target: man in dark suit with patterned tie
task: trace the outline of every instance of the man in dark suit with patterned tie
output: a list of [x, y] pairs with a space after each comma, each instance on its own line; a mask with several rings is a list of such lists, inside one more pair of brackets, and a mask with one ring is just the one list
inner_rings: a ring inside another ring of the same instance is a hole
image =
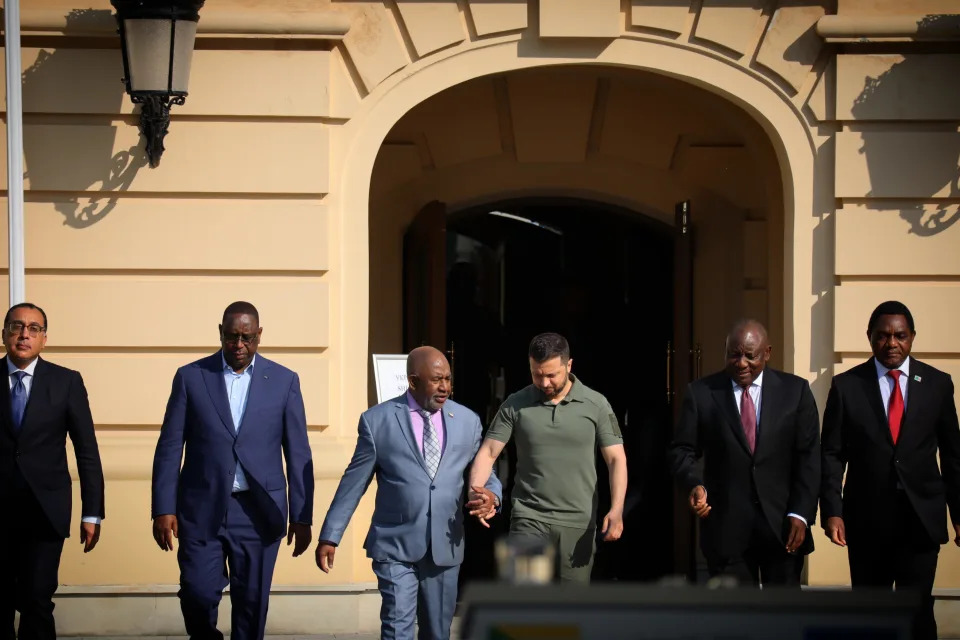
[[847, 547], [853, 587], [883, 587], [919, 591], [924, 602], [914, 621], [914, 638], [933, 639], [937, 634], [932, 592], [940, 546], [947, 543], [947, 504], [954, 523], [955, 541], [960, 547], [960, 433], [951, 376], [909, 356], [916, 333], [912, 314], [904, 304], [891, 300], [878, 306], [869, 318], [867, 333], [874, 357], [848, 371], [834, 377], [825, 410], [822, 437], [821, 520], [827, 536], [836, 544]]
[[[701, 518], [701, 545], [711, 576], [730, 575], [747, 584], [799, 586], [804, 555], [813, 551], [813, 542], [807, 531], [815, 516], [820, 476], [819, 424], [817, 407], [806, 379], [765, 367], [772, 351], [763, 325], [753, 319], [737, 322], [726, 339], [726, 369], [691, 383], [686, 390], [671, 449], [673, 472], [682, 490], [688, 492], [690, 508]], [[697, 464], [697, 458], [702, 455], [704, 463], [702, 473]]]
[[[0, 510], [8, 519], [0, 529], [0, 639], [56, 640], [52, 598], [57, 588], [60, 556], [70, 528], [72, 492], [65, 445], [68, 434], [74, 447], [80, 484], [82, 522], [79, 533], [85, 552], [91, 551], [99, 541], [101, 520], [104, 516], [104, 481], [92, 417], [81, 374], [45, 361], [38, 356], [46, 344], [47, 318], [44, 311], [32, 303], [15, 304], [5, 315], [2, 333], [6, 353], [4, 360], [9, 383], [0, 389]], [[14, 631], [15, 608], [21, 611], [18, 635]]]

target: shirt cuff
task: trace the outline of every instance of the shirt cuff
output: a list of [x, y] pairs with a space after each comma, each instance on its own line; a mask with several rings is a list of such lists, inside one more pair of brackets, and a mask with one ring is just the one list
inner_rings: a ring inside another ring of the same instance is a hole
[[805, 526], [809, 526], [807, 520], [801, 516], [795, 513], [788, 513], [787, 516], [795, 518], [801, 521]]
[[82, 523], [91, 523], [96, 525], [100, 525], [102, 521], [101, 518], [97, 517], [90, 516], [82, 517]]

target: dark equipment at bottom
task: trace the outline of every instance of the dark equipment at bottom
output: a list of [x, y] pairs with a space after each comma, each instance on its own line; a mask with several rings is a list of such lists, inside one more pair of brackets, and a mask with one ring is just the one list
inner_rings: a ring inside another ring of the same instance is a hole
[[909, 640], [912, 617], [920, 602], [918, 594], [887, 591], [740, 589], [707, 589], [702, 587], [613, 584], [582, 585], [514, 585], [503, 583], [474, 583], [464, 593], [462, 639], [467, 640], [542, 640], [697, 639], [752, 640], [756, 639], [799, 640]]

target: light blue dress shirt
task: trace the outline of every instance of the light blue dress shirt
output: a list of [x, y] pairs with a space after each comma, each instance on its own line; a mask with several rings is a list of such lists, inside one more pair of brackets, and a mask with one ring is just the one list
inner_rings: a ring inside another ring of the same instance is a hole
[[[224, 380], [235, 432], [239, 433], [249, 394], [256, 357], [255, 353], [250, 363], [241, 373], [235, 372], [225, 359], [221, 351]], [[232, 489], [234, 493], [248, 490], [249, 486], [242, 467], [238, 460]]]
[[[32, 385], [38, 360], [36, 357], [29, 365], [22, 370], [27, 374], [23, 379], [24, 386], [26, 391], [28, 402], [32, 389]], [[7, 367], [9, 389], [11, 389], [15, 383], [13, 374], [21, 370], [14, 365], [9, 359], [6, 359]], [[82, 516], [82, 522], [97, 524], [101, 524], [101, 518], [93, 516]]]

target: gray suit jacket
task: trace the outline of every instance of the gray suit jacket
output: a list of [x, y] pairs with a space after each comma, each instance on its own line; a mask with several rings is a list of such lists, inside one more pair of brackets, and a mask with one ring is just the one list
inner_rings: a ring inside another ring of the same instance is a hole
[[[361, 415], [356, 449], [340, 483], [317, 539], [338, 544], [359, 502], [374, 476], [378, 479], [375, 506], [370, 528], [364, 544], [368, 557], [382, 561], [416, 562], [426, 556], [428, 539], [435, 564], [439, 566], [456, 566], [463, 560], [464, 473], [481, 445], [482, 430], [479, 418], [474, 412], [451, 400], [446, 401], [442, 411], [446, 434], [441, 461], [435, 478], [431, 482], [412, 430], [406, 396], [403, 395], [372, 407]], [[501, 484], [494, 473], [485, 486], [502, 499]]]

